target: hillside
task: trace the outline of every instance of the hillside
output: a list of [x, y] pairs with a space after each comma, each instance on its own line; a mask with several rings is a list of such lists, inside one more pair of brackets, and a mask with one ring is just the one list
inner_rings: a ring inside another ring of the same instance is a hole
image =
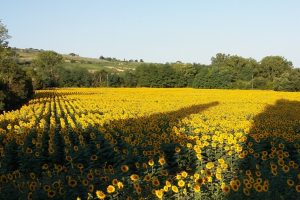
[[[124, 61], [113, 58], [108, 57], [108, 58], [99, 59], [95, 58], [82, 57], [73, 53], [69, 53], [71, 54], [61, 54], [64, 58], [64, 63], [60, 66], [62, 66], [67, 69], [80, 68], [84, 68], [90, 71], [97, 71], [104, 70], [112, 72], [122, 72], [128, 70], [135, 70], [136, 67], [142, 63], [131, 60], [129, 61]], [[14, 50], [18, 56], [19, 63], [22, 64], [30, 64], [37, 56], [40, 52], [44, 51], [45, 50], [33, 49], [34, 48], [24, 49], [14, 48]]]

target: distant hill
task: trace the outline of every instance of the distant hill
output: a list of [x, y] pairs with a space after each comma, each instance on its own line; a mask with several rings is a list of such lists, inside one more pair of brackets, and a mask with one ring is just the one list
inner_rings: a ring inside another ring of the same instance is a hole
[[[101, 59], [94, 58], [82, 57], [74, 53], [69, 53], [71, 54], [61, 54], [64, 58], [64, 62], [61, 66], [67, 69], [78, 68], [84, 68], [92, 72], [93, 71], [97, 71], [104, 70], [114, 72], [123, 72], [127, 70], [135, 70], [136, 67], [141, 64], [140, 60], [128, 60], [130, 61], [119, 60], [115, 58], [105, 57], [101, 56]], [[18, 60], [20, 64], [30, 64], [37, 56], [40, 52], [44, 51], [45, 50], [30, 48], [27, 49], [13, 48], [16, 53], [18, 56]]]

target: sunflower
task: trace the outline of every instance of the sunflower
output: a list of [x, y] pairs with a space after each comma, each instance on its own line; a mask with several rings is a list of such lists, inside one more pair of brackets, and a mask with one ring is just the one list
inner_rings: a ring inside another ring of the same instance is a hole
[[160, 184], [159, 180], [157, 178], [153, 178], [152, 183], [154, 186], [159, 186]]
[[95, 161], [98, 159], [97, 155], [92, 155], [90, 158], [90, 160]]
[[96, 194], [97, 198], [101, 199], [105, 199], [106, 197], [106, 196], [102, 191], [98, 190], [97, 189]]
[[262, 192], [263, 190], [263, 189], [262, 185], [258, 184], [255, 184], [255, 187], [254, 187], [257, 192]]
[[137, 187], [136, 189], [135, 187], [135, 190], [137, 194], [141, 194], [142, 190], [141, 187]]
[[60, 187], [61, 183], [60, 179], [59, 181], [54, 181], [52, 184], [53, 188], [59, 189], [58, 188]]
[[195, 184], [193, 188], [195, 190], [193, 191], [197, 193], [200, 192], [200, 188], [201, 189], [199, 185], [197, 184]]
[[283, 154], [279, 154], [278, 157], [278, 159], [282, 160], [283, 158], [284, 160], [284, 155]]
[[289, 167], [286, 165], [285, 164], [282, 168], [282, 169], [285, 173], [289, 172]]
[[107, 193], [111, 194], [111, 193], [115, 192], [115, 187], [113, 185], [109, 185], [107, 188]]
[[133, 181], [137, 181], [139, 178], [140, 177], [136, 174], [132, 174], [130, 177], [131, 180]]
[[56, 194], [55, 191], [49, 190], [47, 195], [49, 198], [53, 198], [55, 195]]
[[153, 166], [154, 164], [153, 158], [152, 160], [151, 158], [148, 162], [149, 167], [150, 166]]
[[276, 170], [277, 169], [277, 165], [272, 163], [271, 164], [271, 169], [274, 170], [272, 169]]
[[84, 178], [81, 182], [83, 186], [87, 186], [89, 182], [89, 181], [85, 179]]
[[283, 149], [284, 148], [284, 144], [281, 143], [277, 146], [281, 149]]
[[148, 165], [145, 163], [143, 163], [142, 166], [145, 170], [146, 169], [148, 168]]
[[32, 196], [32, 192], [29, 192], [27, 196], [27, 200], [32, 200], [33, 199]]
[[179, 180], [178, 183], [179, 188], [180, 187], [184, 187], [185, 186], [185, 182], [183, 180]]
[[59, 195], [63, 196], [65, 194], [65, 190], [63, 188], [59, 188]]
[[188, 175], [186, 171], [182, 171], [184, 172], [181, 172], [181, 176], [184, 178], [186, 178]]
[[256, 183], [257, 183], [261, 184], [262, 182], [262, 178], [258, 178], [256, 179]]
[[35, 191], [37, 186], [37, 183], [33, 181], [33, 182], [30, 183], [29, 188], [31, 191]]
[[216, 179], [221, 180], [222, 180], [222, 174], [220, 173], [216, 173]]
[[133, 183], [134, 188], [136, 188], [140, 187], [139, 183], [135, 182], [136, 183]]
[[123, 189], [124, 187], [123, 183], [119, 181], [117, 184], [118, 189]]
[[94, 185], [92, 184], [90, 184], [88, 188], [88, 191], [92, 193], [94, 190]]
[[298, 193], [300, 192], [300, 185], [296, 185], [295, 188]]
[[77, 183], [77, 181], [73, 179], [70, 178], [68, 181], [68, 185], [73, 188], [76, 187]]
[[261, 172], [260, 171], [256, 171], [255, 173], [257, 177], [260, 177], [261, 176]]
[[168, 176], [168, 171], [166, 170], [161, 170], [161, 175], [166, 176]]
[[178, 147], [176, 147], [175, 150], [176, 153], [178, 153], [182, 150]]
[[91, 181], [95, 178], [94, 177], [92, 173], [88, 173], [87, 178], [87, 179]]
[[46, 163], [42, 165], [42, 169], [45, 170], [49, 169], [48, 168], [48, 163], [47, 165]]
[[269, 190], [269, 185], [263, 185], [263, 191], [266, 192]]
[[252, 184], [250, 182], [246, 184], [245, 185], [245, 186], [247, 189], [251, 189], [252, 188]]
[[31, 172], [30, 175], [31, 179], [35, 179], [36, 177], [35, 173]]
[[218, 159], [218, 161], [220, 164], [224, 164], [225, 162], [223, 158], [219, 158], [221, 159]]
[[73, 148], [75, 152], [76, 150], [76, 153], [79, 149], [78, 146], [75, 145]]
[[168, 186], [164, 186], [163, 188], [164, 192], [168, 192], [169, 188]]
[[214, 167], [214, 163], [212, 162], [208, 162], [206, 165], [207, 170], [208, 169], [212, 169]]
[[69, 155], [67, 155], [66, 158], [67, 161], [70, 162], [72, 161], [72, 157]]
[[250, 196], [250, 193], [249, 189], [245, 188], [243, 188], [243, 192], [246, 196]]
[[221, 186], [222, 191], [227, 194], [228, 193], [230, 192], [230, 187], [226, 185], [225, 184], [222, 188]]
[[230, 185], [232, 190], [236, 192], [237, 192], [239, 188], [235, 181], [230, 181]]
[[151, 180], [151, 176], [148, 174], [144, 176], [146, 177], [143, 178], [143, 180], [149, 182]]
[[163, 194], [164, 190], [155, 190], [155, 195], [160, 199], [164, 198], [163, 197]]
[[290, 188], [291, 187], [294, 185], [294, 181], [291, 179], [287, 179], [287, 184]]
[[246, 174], [247, 176], [251, 176], [252, 174], [250, 170], [246, 170]]
[[113, 185], [116, 186], [118, 182], [118, 180], [117, 179], [113, 179], [112, 182]]
[[129, 169], [128, 165], [122, 165], [121, 168], [122, 172], [124, 172], [124, 173], [128, 171]]
[[177, 186], [173, 185], [172, 188], [171, 188], [174, 193], [178, 193], [178, 191], [179, 191]]
[[169, 188], [170, 186], [171, 188], [171, 182], [168, 180], [166, 180], [165, 185], [166, 186]]
[[166, 162], [164, 157], [160, 157], [158, 161], [160, 165], [162, 165], [163, 166]]
[[278, 172], [277, 174], [277, 170], [273, 170], [272, 168], [271, 172], [273, 176], [277, 176]]
[[135, 165], [138, 170], [140, 167], [140, 163], [136, 162]]
[[52, 188], [48, 185], [44, 185], [43, 188], [44, 191], [48, 191]]

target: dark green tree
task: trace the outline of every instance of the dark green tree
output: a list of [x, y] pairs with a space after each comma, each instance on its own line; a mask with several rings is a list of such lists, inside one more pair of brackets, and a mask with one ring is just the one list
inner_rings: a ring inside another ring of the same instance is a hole
[[285, 72], [290, 72], [293, 67], [293, 66], [292, 62], [289, 61], [283, 57], [279, 56], [266, 56], [268, 57], [264, 57], [260, 62], [260, 76], [261, 76], [268, 79], [268, 80], [272, 81], [276, 78], [278, 78]]
[[124, 80], [124, 87], [136, 87], [137, 85], [137, 79], [136, 75], [132, 72], [130, 71], [126, 71], [124, 74], [123, 78]]
[[20, 68], [17, 64], [17, 57], [15, 52], [8, 46], [8, 42], [6, 41], [9, 37], [8, 35], [8, 31], [0, 20], [0, 111], [14, 109], [18, 107], [28, 99], [32, 96], [33, 92], [32, 84], [30, 79], [26, 75], [25, 71]]
[[274, 90], [285, 91], [300, 91], [300, 69], [294, 69], [289, 72], [286, 72], [282, 74], [279, 78], [275, 79]]
[[112, 73], [108, 75], [108, 87], [121, 87], [123, 84], [123, 80], [119, 75], [115, 73]]

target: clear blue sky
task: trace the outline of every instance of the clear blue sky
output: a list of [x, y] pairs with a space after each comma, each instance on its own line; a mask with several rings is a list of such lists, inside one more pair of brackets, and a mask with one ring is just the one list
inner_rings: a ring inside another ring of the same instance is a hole
[[295, 66], [300, 66], [300, 0], [147, 0], [30, 0], [0, 0], [0, 18], [7, 27], [11, 36], [10, 45], [15, 47], [26, 48], [50, 49], [62, 53], [74, 52], [84, 56], [92, 57], [107, 56], [130, 59], [142, 59], [153, 62], [171, 62], [179, 60], [186, 62], [197, 62], [206, 64], [210, 63], [210, 58], [219, 52], [240, 55], [246, 57], [251, 57], [259, 60], [263, 57], [269, 55], [281, 55], [293, 62]]

